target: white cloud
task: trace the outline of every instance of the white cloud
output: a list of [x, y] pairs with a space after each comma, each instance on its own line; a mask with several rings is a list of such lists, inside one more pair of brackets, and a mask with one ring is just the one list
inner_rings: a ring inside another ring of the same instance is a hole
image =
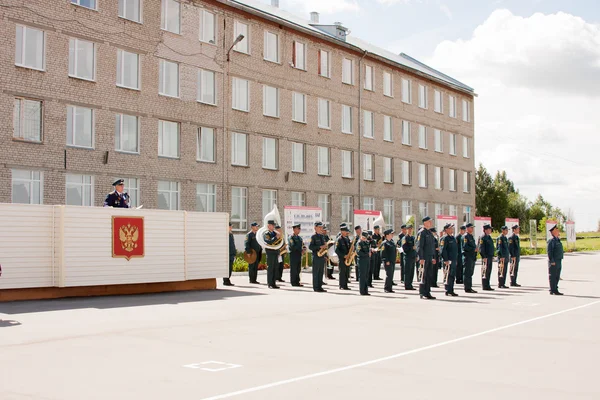
[[506, 10], [497, 10], [481, 25], [476, 29], [468, 40], [447, 41], [439, 43], [429, 64], [474, 87], [479, 96], [475, 101], [475, 128], [476, 162], [481, 162], [492, 172], [505, 169], [522, 193], [532, 199], [539, 193], [565, 211], [570, 208], [574, 211], [578, 229], [595, 229], [600, 215], [597, 205], [600, 201], [600, 165], [597, 154], [600, 144], [598, 129], [600, 120], [600, 27], [575, 16], [563, 13], [549, 15], [535, 14], [527, 18], [516, 16]]
[[325, 14], [330, 14], [345, 11], [358, 11], [360, 8], [357, 0], [280, 0], [281, 7], [284, 8], [308, 13], [314, 11]]
[[452, 20], [453, 19], [453, 15], [451, 11], [447, 5], [445, 4], [440, 4], [440, 9], [448, 18], [448, 19]]
[[423, 1], [421, 0], [377, 0], [378, 3], [386, 5], [404, 4], [408, 4], [414, 1], [419, 2], [419, 3]]

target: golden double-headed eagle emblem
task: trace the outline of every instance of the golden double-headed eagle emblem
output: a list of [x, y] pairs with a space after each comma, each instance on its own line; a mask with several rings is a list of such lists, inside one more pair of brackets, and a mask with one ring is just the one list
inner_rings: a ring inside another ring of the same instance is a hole
[[121, 243], [122, 249], [128, 252], [132, 252], [138, 246], [137, 242], [139, 238], [139, 231], [137, 226], [129, 224], [121, 226], [119, 230], [119, 238]]

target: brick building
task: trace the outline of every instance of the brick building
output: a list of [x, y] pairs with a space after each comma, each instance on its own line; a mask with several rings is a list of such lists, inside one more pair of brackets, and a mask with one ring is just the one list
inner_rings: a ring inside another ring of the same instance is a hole
[[382, 210], [387, 223], [397, 228], [407, 215], [452, 214], [468, 221], [474, 213], [473, 89], [407, 56], [393, 54], [352, 37], [341, 24], [321, 24], [315, 12], [308, 21], [286, 13], [277, 7], [252, 0], [60, 0], [40, 1], [5, 1], [0, 10], [0, 166], [0, 201], [101, 206], [114, 178], [123, 177], [134, 204], [152, 208], [229, 212], [239, 233], [271, 209], [272, 204], [320, 206], [334, 229], [341, 221], [352, 222], [352, 209]]

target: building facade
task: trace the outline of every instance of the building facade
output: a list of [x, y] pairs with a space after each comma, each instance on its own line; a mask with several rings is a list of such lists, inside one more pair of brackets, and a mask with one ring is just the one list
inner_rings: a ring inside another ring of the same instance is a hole
[[299, 20], [270, 5], [224, 0], [63, 0], [52, 2], [27, 2], [0, 9], [0, 153], [0, 202], [101, 206], [113, 180], [123, 177], [134, 204], [152, 208], [229, 212], [236, 231], [245, 233], [252, 221], [261, 221], [273, 205], [320, 206], [328, 223], [353, 222], [352, 209], [382, 210], [387, 224], [397, 229], [407, 215], [451, 214], [466, 222], [474, 216], [474, 90], [404, 55], [394, 55], [347, 36], [342, 25], [321, 25], [315, 13], [310, 21]]

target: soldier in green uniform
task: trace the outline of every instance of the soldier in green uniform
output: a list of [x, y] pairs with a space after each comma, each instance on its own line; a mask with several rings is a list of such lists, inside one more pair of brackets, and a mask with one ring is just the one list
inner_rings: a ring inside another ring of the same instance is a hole
[[547, 243], [547, 249], [549, 273], [550, 295], [562, 295], [564, 294], [558, 291], [558, 285], [562, 268], [562, 262], [564, 255], [563, 246], [560, 240], [560, 233], [556, 224], [550, 230], [552, 237]]
[[350, 249], [351, 243], [349, 237], [350, 230], [346, 224], [342, 224], [340, 228], [340, 235], [337, 237], [335, 251], [338, 257], [339, 273], [339, 288], [342, 290], [350, 290], [348, 287], [348, 269], [345, 264], [345, 258], [348, 254]]
[[413, 281], [414, 277], [416, 256], [417, 255], [416, 250], [415, 239], [413, 235], [413, 226], [409, 224], [407, 227], [407, 231], [406, 235], [402, 238], [402, 247], [404, 254], [405, 271], [404, 282], [405, 290], [416, 290], [413, 286]]
[[508, 226], [502, 226], [502, 231], [501, 235], [497, 238], [496, 243], [497, 252], [498, 256], [498, 288], [508, 288], [505, 284], [509, 266], [509, 259], [510, 255], [509, 250], [509, 245], [507, 236], [508, 230]]
[[429, 216], [426, 216], [423, 220], [424, 227], [417, 236], [419, 263], [419, 290], [421, 299], [435, 299], [430, 292], [430, 280], [432, 277], [431, 268], [437, 268], [436, 254], [434, 249], [436, 249], [435, 238], [430, 230], [433, 222]]
[[483, 226], [484, 231], [484, 235], [480, 239], [479, 248], [480, 254], [482, 258], [482, 289], [488, 291], [495, 290], [490, 286], [490, 281], [493, 263], [493, 260], [495, 252], [493, 240], [490, 235], [492, 228], [489, 224]]
[[466, 233], [463, 237], [462, 250], [464, 271], [463, 269], [463, 277], [464, 289], [466, 293], [478, 293], [472, 287], [472, 279], [474, 272], [477, 255], [476, 251], [477, 245], [473, 235], [474, 227], [473, 223], [469, 223], [465, 226], [466, 230]]
[[301, 229], [301, 224], [297, 224], [293, 226], [293, 235], [290, 236], [288, 240], [288, 246], [290, 262], [290, 279], [291, 285], [295, 287], [299, 287], [303, 286], [300, 282], [300, 277], [301, 263], [303, 250], [303, 239], [299, 236]]
[[[354, 247], [354, 251], [358, 253], [358, 244], [362, 235], [362, 229], [360, 225], [358, 225], [354, 227], [355, 232], [355, 236], [353, 239]], [[359, 282], [360, 275], [359, 268], [359, 264], [357, 258], [355, 260], [355, 282]]]
[[[278, 266], [276, 272], [276, 281], [279, 282], [286, 282], [283, 280], [284, 264], [284, 257], [280, 254], [278, 257]], [[281, 226], [277, 225], [275, 228], [276, 232], [280, 233], [280, 235], [284, 235], [281, 229]]]
[[458, 252], [456, 274], [456, 284], [463, 284], [463, 261], [462, 252], [463, 238], [465, 234], [466, 230], [466, 226], [462, 225], [460, 228], [460, 233], [456, 237], [456, 241], [458, 245]]
[[[400, 255], [400, 265], [401, 283], [404, 283], [405, 279], [405, 256], [403, 252], [401, 252]], [[403, 239], [406, 235], [407, 231], [407, 227], [405, 224], [401, 225], [401, 233], [399, 234], [399, 238], [397, 242], [397, 246], [398, 248], [402, 248], [402, 243]]]
[[384, 237], [383, 248], [381, 252], [381, 257], [384, 264], [384, 268], [386, 273], [386, 277], [384, 287], [384, 291], [387, 293], [395, 293], [392, 289], [393, 278], [395, 270], [395, 266], [397, 257], [397, 249], [396, 245], [393, 240], [393, 229], [389, 229], [384, 232]]
[[445, 296], [459, 296], [454, 291], [454, 285], [457, 260], [459, 252], [459, 246], [454, 235], [454, 225], [449, 223], [444, 226], [444, 230], [446, 234], [440, 241], [441, 252], [444, 265], [445, 289]]
[[[330, 262], [329, 257], [326, 257], [325, 264], [326, 262], [326, 275], [327, 279], [335, 280], [334, 276], [333, 275], [334, 267]], [[328, 243], [331, 239], [328, 233], [328, 229], [327, 225], [323, 225], [323, 234], [325, 241], [325, 243]]]
[[255, 251], [257, 256], [256, 261], [248, 266], [249, 280], [251, 284], [261, 284], [257, 281], [258, 269], [258, 264], [260, 263], [262, 256], [262, 248], [256, 239], [256, 233], [259, 228], [258, 223], [254, 222], [251, 225], [251, 231], [246, 234], [245, 243], [245, 252], [249, 254], [251, 253], [251, 249]]
[[311, 236], [311, 241], [309, 247], [313, 254], [313, 263], [312, 272], [313, 290], [316, 292], [327, 292], [322, 288], [323, 282], [323, 277], [325, 262], [325, 257], [317, 255], [319, 251], [327, 248], [327, 243], [322, 233], [323, 232], [322, 228], [323, 224], [320, 222], [315, 222], [315, 234]]
[[237, 252], [234, 237], [232, 231], [232, 224], [230, 221], [229, 226], [229, 273], [227, 278], [223, 278], [223, 286], [235, 286], [230, 280], [232, 273], [233, 269], [233, 265]]
[[431, 270], [430, 286], [435, 288], [439, 287], [437, 281], [438, 283], [438, 269], [442, 267], [440, 261], [440, 251], [439, 240], [436, 227], [432, 227], [430, 230], [434, 239], [435, 243], [435, 252], [436, 266], [433, 268]]
[[510, 286], [513, 287], [518, 287], [522, 286], [517, 283], [517, 279], [520, 260], [520, 236], [519, 238], [520, 229], [519, 225], [513, 225], [512, 228], [512, 234], [509, 238], [509, 251], [511, 259], [511, 263], [510, 274], [511, 279]]
[[[271, 289], [280, 289], [276, 284], [277, 271], [279, 263], [278, 259], [280, 254], [278, 250], [274, 250], [266, 247], [267, 263], [267, 277], [268, 287]], [[268, 229], [263, 235], [264, 242], [268, 245], [274, 245], [277, 240], [280, 239], [281, 234], [275, 230], [275, 221], [269, 219], [268, 224]]]
[[380, 233], [380, 228], [379, 224], [374, 226], [374, 231], [372, 235], [372, 240], [371, 244], [372, 250], [371, 260], [372, 270], [372, 280], [383, 280], [380, 276], [381, 264], [381, 257], [380, 253], [378, 249], [380, 242], [383, 242], [383, 239]]
[[373, 239], [373, 232], [369, 230], [367, 231], [368, 237], [368, 242], [370, 247], [369, 264], [369, 270], [368, 274], [367, 283], [368, 287], [373, 288], [373, 274], [374, 262], [373, 257], [376, 251], [377, 245], [377, 244]]
[[370, 273], [370, 258], [371, 248], [370, 243], [368, 239], [369, 235], [368, 232], [361, 232], [358, 243], [356, 248], [358, 260], [358, 270], [360, 274], [359, 288], [361, 295], [370, 295], [368, 292], [368, 282]]

